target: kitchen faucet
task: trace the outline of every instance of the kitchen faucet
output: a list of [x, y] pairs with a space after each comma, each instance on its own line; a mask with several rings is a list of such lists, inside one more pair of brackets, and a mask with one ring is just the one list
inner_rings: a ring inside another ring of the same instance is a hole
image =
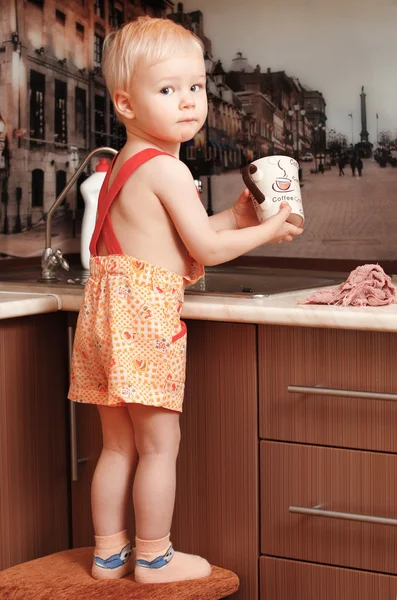
[[45, 237], [45, 247], [43, 251], [41, 263], [41, 277], [40, 282], [45, 283], [55, 282], [59, 280], [56, 276], [56, 269], [60, 266], [67, 271], [69, 270], [69, 265], [60, 249], [54, 251], [51, 246], [51, 237], [52, 215], [63, 200], [87, 165], [93, 157], [99, 154], [107, 154], [116, 155], [117, 151], [110, 147], [100, 147], [90, 152], [57, 198], [47, 214]]

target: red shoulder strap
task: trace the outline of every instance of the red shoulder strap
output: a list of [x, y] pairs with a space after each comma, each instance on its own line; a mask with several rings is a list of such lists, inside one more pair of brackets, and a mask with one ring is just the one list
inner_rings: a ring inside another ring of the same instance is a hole
[[97, 255], [97, 246], [98, 240], [101, 235], [107, 250], [108, 254], [123, 254], [122, 250], [115, 234], [110, 219], [109, 210], [112, 203], [129, 177], [134, 173], [137, 168], [149, 160], [157, 156], [164, 155], [175, 157], [168, 153], [157, 150], [152, 148], [148, 148], [127, 159], [121, 167], [109, 189], [108, 184], [111, 173], [118, 154], [114, 158], [102, 185], [99, 196], [97, 214], [97, 219], [94, 232], [90, 244], [90, 252], [93, 256]]

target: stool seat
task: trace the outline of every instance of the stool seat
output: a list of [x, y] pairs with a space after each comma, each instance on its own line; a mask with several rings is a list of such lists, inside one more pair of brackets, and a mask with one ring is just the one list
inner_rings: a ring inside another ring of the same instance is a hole
[[0, 600], [7, 600], [197, 600], [216, 600], [227, 597], [238, 590], [239, 582], [237, 575], [228, 570], [213, 566], [213, 572], [208, 578], [188, 581], [160, 584], [137, 584], [131, 575], [119, 580], [108, 580], [98, 581], [93, 579], [90, 574], [93, 557], [93, 547], [87, 547], [63, 551], [18, 565], [0, 572]]

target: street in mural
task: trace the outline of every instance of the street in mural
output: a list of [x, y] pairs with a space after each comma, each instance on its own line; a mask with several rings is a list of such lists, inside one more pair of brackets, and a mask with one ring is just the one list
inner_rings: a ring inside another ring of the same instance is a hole
[[[60, 5], [54, 0], [28, 0], [1, 8], [0, 21], [0, 171], [0, 258], [39, 256], [43, 249], [46, 217], [52, 205], [91, 149], [106, 145], [118, 149], [125, 143], [125, 130], [117, 120], [100, 71], [103, 40], [112, 29], [142, 14], [172, 19], [198, 34], [204, 44], [207, 75], [208, 119], [195, 138], [181, 145], [181, 158], [203, 183], [202, 202], [215, 213], [229, 206], [244, 188], [240, 169], [259, 157], [282, 154], [295, 158], [299, 163], [306, 222], [304, 235], [289, 245], [265, 246], [252, 252], [259, 255], [378, 260], [394, 258], [397, 254], [396, 212], [393, 205], [397, 176], [397, 89], [389, 76], [391, 57], [396, 55], [395, 33], [383, 31], [384, 46], [373, 46], [378, 26], [391, 21], [392, 14], [377, 15], [375, 10], [354, 0], [347, 7], [340, 2], [314, 10], [309, 2], [299, 9], [293, 0], [286, 0], [283, 38], [277, 37], [279, 16], [274, 7], [264, 6], [257, 0], [249, 8], [221, 0], [216, 5], [208, 0], [189, 0], [185, 4], [154, 0], [95, 0], [87, 4], [82, 0], [69, 0]], [[57, 210], [53, 220], [53, 245], [68, 253], [79, 252], [81, 219], [85, 207], [78, 187], [96, 166], [93, 160]], [[361, 35], [348, 26], [353, 20]], [[396, 11], [395, 5], [383, 10]]]

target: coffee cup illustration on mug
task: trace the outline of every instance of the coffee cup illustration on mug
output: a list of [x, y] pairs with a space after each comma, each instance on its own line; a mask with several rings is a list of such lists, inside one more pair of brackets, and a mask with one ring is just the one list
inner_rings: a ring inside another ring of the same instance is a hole
[[294, 159], [287, 156], [269, 156], [254, 161], [242, 169], [242, 176], [245, 184], [250, 192], [254, 207], [260, 222], [263, 222], [278, 212], [282, 202], [287, 202], [291, 207], [291, 213], [287, 221], [299, 227], [304, 224], [304, 215], [299, 180], [299, 165]]

